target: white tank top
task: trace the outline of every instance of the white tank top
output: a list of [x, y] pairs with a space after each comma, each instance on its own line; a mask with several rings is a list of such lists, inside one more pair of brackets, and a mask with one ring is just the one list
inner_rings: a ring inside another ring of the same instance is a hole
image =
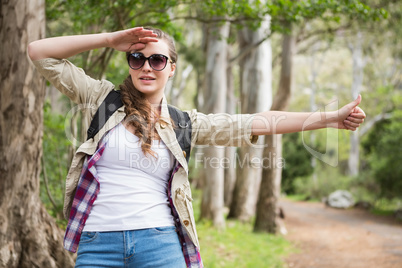
[[101, 158], [97, 162], [95, 166], [100, 185], [100, 191], [94, 203], [85, 225], [83, 231], [112, 231], [131, 230], [175, 225], [173, 219], [167, 196], [167, 184], [174, 162], [174, 157], [163, 142], [154, 140], [151, 148], [157, 155], [157, 159], [149, 155], [145, 156], [140, 148], [139, 138], [130, 132], [120, 123], [110, 136]]

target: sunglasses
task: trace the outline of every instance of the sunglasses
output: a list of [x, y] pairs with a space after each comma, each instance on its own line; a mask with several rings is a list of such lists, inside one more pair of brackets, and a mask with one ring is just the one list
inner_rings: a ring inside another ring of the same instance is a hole
[[132, 69], [137, 70], [141, 68], [146, 63], [144, 62], [148, 60], [150, 67], [156, 71], [161, 71], [166, 67], [168, 60], [171, 64], [172, 62], [167, 56], [160, 54], [154, 54], [148, 57], [145, 57], [142, 53], [136, 52], [135, 53], [129, 54], [127, 57], [128, 64]]

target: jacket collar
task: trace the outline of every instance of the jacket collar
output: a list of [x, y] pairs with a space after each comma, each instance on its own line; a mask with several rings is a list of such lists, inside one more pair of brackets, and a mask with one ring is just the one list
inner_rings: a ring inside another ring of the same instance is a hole
[[166, 97], [164, 94], [162, 100], [161, 105], [161, 109], [160, 120], [161, 120], [170, 125], [171, 125], [171, 121], [170, 116], [168, 109], [168, 105], [167, 102]]

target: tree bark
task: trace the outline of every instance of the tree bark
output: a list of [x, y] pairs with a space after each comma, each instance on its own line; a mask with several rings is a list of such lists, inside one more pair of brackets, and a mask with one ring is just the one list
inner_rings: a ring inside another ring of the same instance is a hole
[[[257, 205], [256, 222], [255, 220], [254, 231], [260, 231], [264, 232], [275, 233], [279, 230], [283, 233], [287, 233], [279, 217], [279, 209], [277, 206], [277, 202], [280, 196], [281, 174], [283, 166], [282, 155], [282, 135], [275, 134], [266, 137], [265, 147], [263, 157], [265, 164], [263, 167], [262, 177]], [[278, 91], [275, 97], [271, 110], [285, 110], [289, 102], [291, 92], [292, 78], [293, 56], [295, 49], [295, 35], [284, 35], [282, 43], [282, 58], [280, 79]]]
[[43, 105], [45, 93], [45, 82], [35, 70], [26, 53], [28, 43], [36, 39], [43, 38], [45, 33], [45, 2], [41, 0], [2, 1], [0, 23], [1, 27], [0, 40], [3, 52], [0, 56], [1, 67], [0, 72], [0, 110], [0, 171], [1, 175], [0, 186], [0, 267], [73, 267], [73, 257], [62, 247], [63, 233], [46, 211], [39, 198], [39, 177], [41, 169], [43, 118]]
[[[207, 52], [204, 95], [204, 112], [214, 113], [225, 112], [225, 108], [227, 84], [226, 76], [227, 62], [227, 38], [229, 34], [229, 22], [225, 24], [211, 27], [208, 34]], [[205, 173], [204, 178], [204, 188], [201, 207], [201, 218], [211, 219], [215, 227], [224, 228], [225, 222], [223, 214], [224, 204], [224, 168], [218, 164], [224, 158], [225, 152], [225, 148], [209, 147], [203, 150], [204, 156]]]
[[[363, 77], [365, 62], [363, 58], [362, 41], [362, 36], [361, 32], [357, 32], [355, 45], [349, 43], [349, 48], [352, 54], [353, 66], [353, 79], [351, 91], [352, 91], [352, 96], [355, 100], [360, 92], [362, 87], [363, 81]], [[348, 174], [351, 176], [357, 176], [359, 172], [359, 134], [357, 129], [356, 131], [352, 132], [350, 138], [350, 149], [348, 161]]]
[[[224, 179], [224, 203], [225, 207], [230, 207], [232, 200], [233, 191], [236, 179], [236, 166], [235, 166], [237, 151], [237, 147], [225, 147], [225, 158], [228, 159], [228, 164], [225, 168]], [[227, 95], [226, 108], [226, 112], [230, 114], [236, 114], [236, 102], [234, 80], [232, 67], [233, 66], [229, 65], [226, 71], [227, 75]], [[230, 46], [228, 49], [228, 63], [230, 58]]]
[[281, 178], [281, 174], [284, 162], [281, 160], [282, 156], [282, 135], [278, 134], [276, 135], [267, 135], [265, 142], [269, 146], [265, 148], [263, 153], [264, 165], [262, 173], [262, 178], [258, 197], [256, 217], [254, 228], [254, 232], [261, 232], [276, 233], [280, 230], [283, 230], [282, 233], [286, 233], [284, 226], [279, 217], [279, 207], [277, 206], [277, 202], [280, 196]]
[[[272, 67], [272, 54], [270, 40], [267, 39], [240, 60], [241, 84], [241, 113], [254, 113], [261, 112], [270, 108], [272, 101], [272, 88], [271, 83]], [[228, 218], [235, 218], [244, 221], [249, 221], [255, 214], [255, 210], [261, 178], [261, 165], [257, 164], [255, 160], [262, 158], [264, 140], [264, 136], [260, 136], [256, 146], [252, 147], [242, 147], [239, 149], [238, 158], [236, 162], [237, 168], [237, 176]], [[240, 50], [244, 50], [248, 47], [252, 46], [265, 38], [269, 33], [269, 19], [265, 19], [260, 28], [255, 31], [249, 28], [245, 28], [239, 32], [239, 42]]]
[[[312, 45], [310, 59], [310, 68], [311, 72], [310, 77], [310, 86], [311, 90], [310, 97], [310, 112], [317, 112], [316, 98], [317, 92], [317, 85], [316, 80], [318, 75], [318, 71], [321, 70], [322, 64], [324, 59], [325, 53], [323, 53], [321, 57], [317, 62], [316, 55], [319, 50], [319, 43], [317, 43]], [[312, 179], [314, 187], [318, 187], [318, 181], [316, 169], [317, 163], [317, 159], [315, 155], [311, 155], [311, 165], [313, 169]], [[313, 130], [310, 134], [310, 141], [312, 146], [315, 146], [316, 142], [316, 134]]]

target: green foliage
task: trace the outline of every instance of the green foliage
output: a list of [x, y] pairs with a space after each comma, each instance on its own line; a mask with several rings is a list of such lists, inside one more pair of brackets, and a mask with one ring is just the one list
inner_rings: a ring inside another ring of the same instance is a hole
[[295, 192], [306, 197], [307, 199], [320, 200], [336, 190], [342, 189], [350, 191], [353, 195], [356, 189], [353, 186], [353, 178], [341, 174], [337, 168], [331, 168], [320, 162], [319, 163], [314, 174], [310, 176], [296, 178], [293, 183], [293, 187], [295, 188]]
[[137, 25], [153, 25], [166, 26], [170, 21], [168, 9], [177, 5], [178, 1], [170, 0], [150, 1], [128, 0], [87, 0], [79, 1], [69, 0], [65, 1], [59, 0], [48, 0], [46, 4], [53, 9], [47, 9], [47, 18], [52, 19], [58, 19], [61, 14], [69, 16], [71, 21], [73, 22], [74, 32], [78, 33], [82, 33], [91, 29], [91, 27], [93, 32], [100, 32], [103, 30], [116, 30], [123, 29]]
[[[61, 222], [58, 222], [62, 225], [66, 223], [62, 219], [63, 201], [64, 195], [65, 179], [67, 174], [69, 162], [68, 159], [68, 153], [70, 146], [69, 141], [65, 138], [64, 123], [64, 116], [55, 114], [51, 110], [51, 106], [49, 102], [46, 102], [44, 106], [44, 124], [43, 147], [43, 156], [41, 177], [40, 194], [41, 199], [50, 214]], [[46, 173], [49, 191], [54, 201], [54, 206], [51, 202], [47, 192], [44, 177], [44, 170]]]
[[363, 21], [372, 20], [379, 20], [387, 17], [387, 12], [383, 9], [373, 8], [361, 1], [353, 0], [307, 0], [303, 1], [281, 0], [273, 0], [268, 2], [267, 6], [268, 10], [266, 11], [272, 18], [272, 22], [271, 27], [272, 31], [287, 32], [289, 28], [288, 25], [292, 23], [299, 24], [307, 20], [315, 19], [317, 18], [325, 22], [333, 21], [336, 22], [340, 22], [342, 18], [347, 18], [351, 20], [359, 20]]
[[285, 166], [282, 172], [282, 191], [288, 194], [294, 194], [295, 192], [293, 181], [296, 177], [307, 176], [312, 174], [313, 170], [311, 163], [311, 154], [305, 149], [301, 140], [301, 133], [292, 133], [283, 135], [283, 157], [285, 160]]
[[397, 197], [399, 198], [391, 198], [393, 199], [385, 198], [380, 198], [375, 200], [374, 205], [374, 206], [371, 211], [373, 214], [380, 215], [387, 215], [385, 216], [393, 215], [396, 210], [402, 208], [402, 197]]
[[[231, 22], [232, 27], [240, 28], [246, 26], [254, 29], [258, 28], [261, 22], [268, 14], [271, 18], [271, 32], [287, 32], [291, 23], [298, 23], [315, 18], [327, 21], [339, 21], [339, 16], [347, 16], [351, 18], [370, 19], [374, 20], [386, 16], [385, 10], [372, 8], [368, 5], [356, 0], [341, 1], [327, 0], [294, 1], [286, 0], [275, 0], [264, 3], [258, 0], [253, 1], [243, 0], [186, 1], [182, 0], [152, 0], [148, 1], [132, 0], [84, 0], [80, 1], [66, 0], [46, 0], [46, 11], [48, 36], [56, 36], [70, 34], [83, 34], [105, 32], [110, 32], [137, 26], [154, 26], [166, 31], [172, 35], [178, 43], [184, 41], [183, 28], [186, 21], [196, 21], [205, 24], [227, 21]], [[109, 49], [105, 48], [82, 53], [70, 59], [75, 64], [83, 68], [87, 74], [97, 79], [105, 78], [105, 76], [117, 86], [126, 76], [128, 71], [120, 66], [126, 66], [121, 53], [115, 53]], [[203, 60], [205, 56], [202, 49], [197, 45], [192, 47], [181, 46], [181, 52], [197, 69], [197, 73], [203, 73]]]
[[159, 27], [166, 30], [179, 40], [180, 33], [172, 22], [179, 19], [200, 21], [204, 23], [215, 23], [221, 21], [228, 21], [239, 26], [247, 26], [256, 29], [267, 14], [271, 17], [271, 25], [272, 31], [286, 31], [289, 23], [296, 23], [315, 18], [331, 21], [339, 21], [341, 16], [347, 16], [351, 19], [368, 20], [378, 20], [387, 17], [387, 13], [384, 9], [371, 7], [361, 1], [353, 0], [307, 0], [303, 1], [281, 0], [271, 0], [264, 4], [260, 1], [238, 0], [191, 1], [169, 0], [152, 0], [148, 1], [132, 0], [101, 0], [97, 1], [91, 0], [76, 1], [72, 0], [47, 0], [46, 18], [51, 21], [67, 16], [72, 23], [74, 33], [85, 33], [117, 30], [140, 25], [150, 25]]
[[380, 196], [390, 198], [402, 196], [402, 166], [399, 160], [402, 153], [402, 148], [401, 144], [402, 138], [402, 111], [397, 110], [392, 113], [392, 118], [376, 124], [375, 128], [370, 133], [363, 143], [364, 150], [368, 157], [368, 163], [373, 176], [380, 187]]
[[105, 75], [107, 80], [111, 82], [118, 88], [118, 87], [124, 80], [129, 74], [129, 71], [126, 58], [124, 53], [116, 53], [114, 57], [112, 57], [108, 65], [108, 67]]

